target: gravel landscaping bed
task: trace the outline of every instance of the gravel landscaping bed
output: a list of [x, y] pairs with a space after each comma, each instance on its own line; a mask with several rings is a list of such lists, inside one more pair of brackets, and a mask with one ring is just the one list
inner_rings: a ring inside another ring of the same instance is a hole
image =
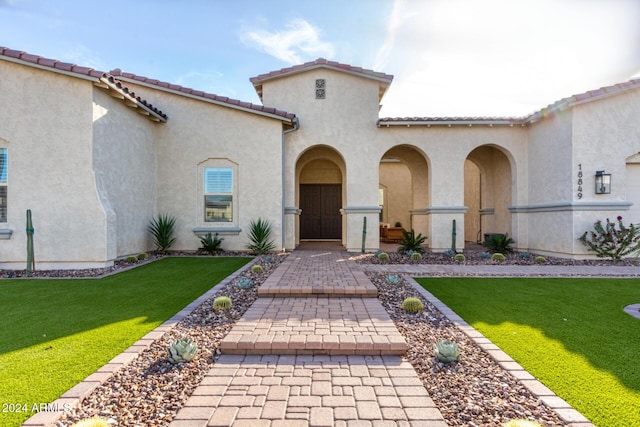
[[[531, 418], [543, 423], [548, 427], [565, 425], [556, 414], [541, 403], [439, 312], [402, 279], [395, 285], [387, 285], [384, 274], [366, 273], [378, 289], [380, 300], [409, 344], [410, 349], [406, 355], [449, 425], [498, 427], [502, 422], [515, 418]], [[112, 418], [120, 426], [167, 426], [217, 360], [219, 343], [257, 297], [257, 288], [285, 257], [273, 256], [273, 263], [260, 262], [265, 270], [259, 274], [247, 270], [239, 276], [251, 278], [256, 286], [246, 290], [237, 288], [234, 281], [220, 286], [215, 295], [227, 295], [233, 299], [233, 308], [227, 312], [217, 312], [212, 309], [213, 297], [209, 299], [168, 332], [156, 341], [136, 359], [115, 374], [83, 401], [80, 407], [66, 413], [57, 423], [57, 427], [67, 427], [79, 420], [93, 416]], [[170, 342], [183, 337], [190, 337], [198, 343], [199, 351], [197, 358], [193, 362], [173, 365], [167, 361], [167, 349]], [[458, 343], [462, 353], [459, 361], [448, 365], [438, 362], [433, 355], [433, 346], [439, 339], [449, 339]], [[400, 306], [406, 296], [414, 296], [423, 300], [425, 311], [418, 315], [407, 315]], [[122, 264], [109, 269], [108, 273], [130, 266]], [[91, 271], [93, 278], [106, 272]], [[58, 271], [56, 277], [69, 277]]]
[[[399, 283], [391, 285], [387, 283], [385, 274], [377, 274], [367, 273], [368, 277], [379, 290], [379, 299], [410, 347], [406, 355], [409, 362], [413, 365], [424, 385], [448, 424], [452, 426], [497, 426], [506, 421], [516, 418], [529, 418], [542, 423], [548, 427], [566, 425], [555, 413], [543, 404], [511, 375], [500, 367], [492, 358], [456, 327], [434, 307], [418, 294], [413, 287], [401, 278]], [[446, 364], [439, 362], [434, 356], [434, 347], [437, 342], [446, 339], [456, 342], [461, 350], [459, 361]], [[406, 297], [416, 297], [421, 299], [425, 307], [424, 311], [416, 315], [407, 314], [401, 307]]]

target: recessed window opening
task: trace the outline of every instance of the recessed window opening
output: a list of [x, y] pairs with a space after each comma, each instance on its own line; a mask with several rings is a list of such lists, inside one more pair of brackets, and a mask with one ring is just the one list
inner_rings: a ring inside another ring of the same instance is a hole
[[205, 222], [233, 222], [233, 168], [204, 168], [204, 196]]

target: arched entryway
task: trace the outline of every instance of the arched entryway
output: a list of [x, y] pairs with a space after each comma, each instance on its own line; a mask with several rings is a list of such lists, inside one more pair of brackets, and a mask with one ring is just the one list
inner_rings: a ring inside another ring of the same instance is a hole
[[428, 166], [424, 155], [415, 148], [407, 145], [401, 145], [389, 149], [382, 157], [379, 164], [379, 204], [382, 209], [380, 216], [380, 221], [383, 227], [411, 229], [426, 236], [428, 231], [427, 217], [424, 210], [429, 206], [428, 171]]
[[465, 242], [483, 242], [488, 233], [512, 234], [511, 219], [511, 214], [508, 208], [511, 204], [512, 196], [512, 176], [511, 163], [505, 153], [497, 147], [485, 145], [474, 149], [468, 156], [465, 162], [464, 175], [465, 185], [464, 202], [467, 209], [464, 220], [465, 226]]
[[299, 240], [343, 240], [343, 220], [341, 212], [344, 198], [345, 163], [340, 154], [330, 147], [318, 146], [305, 151], [298, 160], [296, 166], [297, 192], [296, 196], [301, 213], [299, 219]]

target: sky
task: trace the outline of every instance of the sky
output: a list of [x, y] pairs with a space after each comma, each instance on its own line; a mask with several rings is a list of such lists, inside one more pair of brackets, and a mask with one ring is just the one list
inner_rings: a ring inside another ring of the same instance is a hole
[[518, 117], [530, 114], [564, 97], [640, 77], [640, 0], [171, 0], [110, 0], [106, 2], [89, 2], [85, 0], [0, 0], [0, 46], [107, 71], [115, 69], [253, 103], [261, 103], [248, 78], [316, 59], [320, 57], [393, 75], [394, 80], [382, 101], [380, 117], [418, 117], [483, 116]]

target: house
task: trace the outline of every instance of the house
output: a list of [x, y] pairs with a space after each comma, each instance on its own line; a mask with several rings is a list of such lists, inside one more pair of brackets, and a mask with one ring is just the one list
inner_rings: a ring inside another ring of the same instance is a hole
[[[391, 75], [322, 59], [260, 75], [250, 79], [263, 104], [251, 104], [120, 71], [104, 72], [0, 47], [0, 268], [24, 268], [26, 260], [25, 211], [31, 208], [35, 230], [35, 255], [38, 268], [91, 268], [111, 265], [116, 259], [154, 249], [146, 226], [158, 213], [175, 216], [177, 241], [171, 249], [193, 251], [200, 247], [200, 236], [218, 232], [226, 250], [245, 250], [249, 223], [259, 217], [271, 221], [277, 248], [292, 250], [304, 239], [338, 239], [348, 251], [374, 250], [379, 247], [379, 225], [400, 223], [428, 237], [427, 244], [435, 252], [451, 248], [453, 219], [457, 223], [456, 248], [481, 240], [486, 233], [507, 233], [516, 240], [516, 248], [542, 254], [578, 258], [590, 256], [576, 239], [597, 220], [622, 215], [626, 221], [640, 221], [640, 79], [562, 99], [527, 117], [433, 117], [379, 118], [379, 104], [394, 79]], [[603, 190], [596, 186], [596, 174], [611, 181]]]

